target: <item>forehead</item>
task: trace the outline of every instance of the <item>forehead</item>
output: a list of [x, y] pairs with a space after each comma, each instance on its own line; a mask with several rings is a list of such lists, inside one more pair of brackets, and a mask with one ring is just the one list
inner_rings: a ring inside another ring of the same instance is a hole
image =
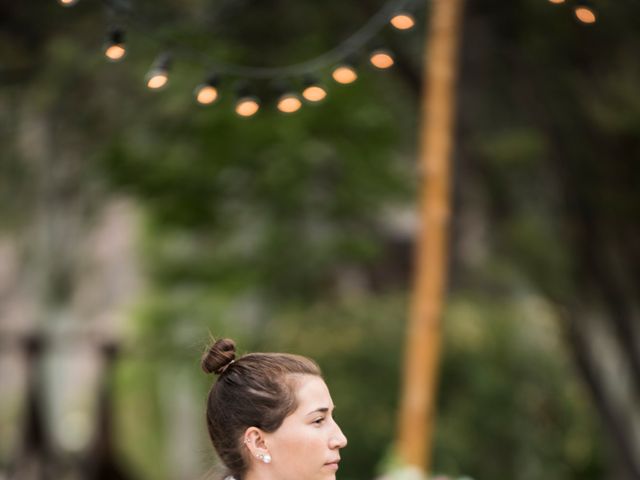
[[305, 414], [317, 408], [333, 408], [333, 403], [327, 385], [321, 377], [313, 375], [302, 375], [297, 381], [296, 395], [298, 403], [297, 412]]

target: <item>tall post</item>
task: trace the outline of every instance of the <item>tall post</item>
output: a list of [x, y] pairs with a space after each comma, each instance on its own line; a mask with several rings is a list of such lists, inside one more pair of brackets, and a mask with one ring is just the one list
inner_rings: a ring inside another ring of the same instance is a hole
[[400, 407], [397, 452], [400, 461], [405, 465], [417, 467], [425, 473], [429, 472], [435, 413], [436, 390], [441, 338], [440, 319], [445, 292], [448, 251], [448, 228], [450, 212], [450, 160], [453, 140], [458, 40], [464, 0], [430, 0], [432, 7], [429, 27], [426, 37], [421, 114], [421, 130], [419, 152], [419, 169], [422, 179], [419, 201], [420, 230], [416, 248], [414, 279], [407, 330], [403, 387]]

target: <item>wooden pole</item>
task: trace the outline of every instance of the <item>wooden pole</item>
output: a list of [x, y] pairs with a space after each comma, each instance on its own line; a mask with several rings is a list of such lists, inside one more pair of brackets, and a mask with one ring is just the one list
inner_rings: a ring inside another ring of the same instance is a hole
[[419, 202], [421, 226], [416, 247], [416, 264], [407, 332], [404, 379], [399, 416], [397, 452], [399, 459], [404, 465], [417, 467], [424, 473], [429, 473], [435, 411], [436, 389], [441, 337], [440, 319], [445, 291], [448, 250], [448, 227], [450, 211], [450, 161], [453, 139], [455, 102], [456, 57], [463, 6], [462, 0], [431, 0], [432, 8], [429, 30], [425, 38], [427, 55], [424, 64], [419, 169], [423, 178]]

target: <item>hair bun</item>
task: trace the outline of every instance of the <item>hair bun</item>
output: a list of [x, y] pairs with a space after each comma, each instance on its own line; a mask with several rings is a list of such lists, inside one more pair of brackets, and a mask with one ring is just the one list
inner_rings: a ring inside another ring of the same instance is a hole
[[223, 338], [216, 341], [206, 350], [201, 359], [201, 367], [204, 372], [209, 374], [212, 373], [221, 374], [231, 362], [235, 360], [236, 354], [235, 342], [230, 339]]

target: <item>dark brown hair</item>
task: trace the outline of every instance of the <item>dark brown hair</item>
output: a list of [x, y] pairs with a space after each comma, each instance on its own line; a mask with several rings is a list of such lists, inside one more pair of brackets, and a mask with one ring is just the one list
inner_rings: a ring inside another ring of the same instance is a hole
[[242, 447], [244, 431], [249, 427], [254, 426], [266, 432], [272, 432], [278, 429], [286, 417], [297, 408], [296, 385], [296, 375], [312, 375], [321, 376], [320, 368], [314, 361], [302, 356], [280, 353], [250, 353], [236, 359], [235, 343], [229, 339], [219, 339], [213, 343], [203, 355], [201, 362], [202, 369], [207, 373], [215, 373], [220, 375], [208, 394], [206, 413], [209, 436], [218, 455], [233, 476], [239, 480], [243, 478], [248, 468], [247, 453]]

